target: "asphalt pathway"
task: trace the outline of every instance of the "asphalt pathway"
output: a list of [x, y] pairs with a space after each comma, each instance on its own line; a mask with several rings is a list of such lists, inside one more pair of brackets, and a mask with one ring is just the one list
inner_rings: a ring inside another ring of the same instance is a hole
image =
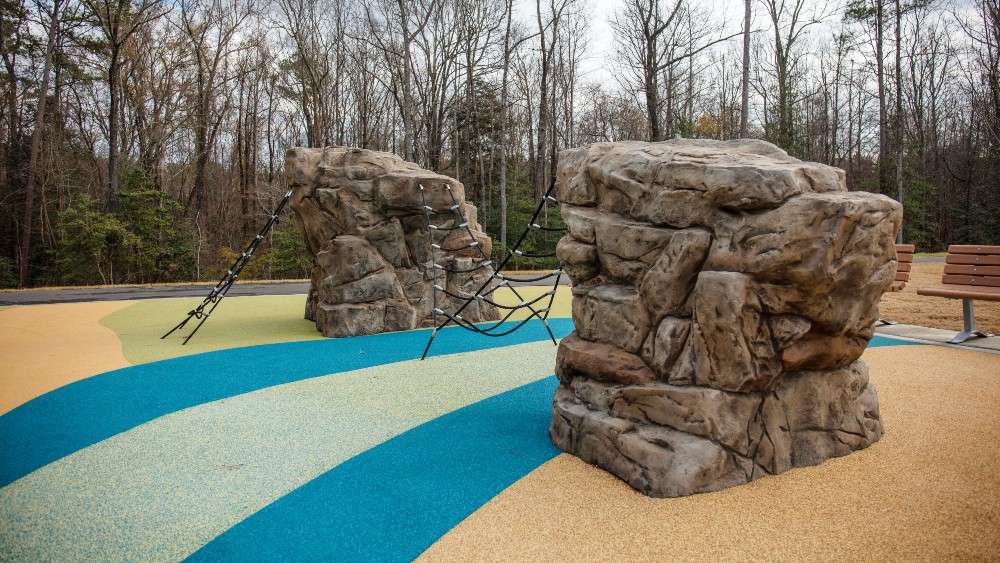
[[[19, 291], [0, 291], [0, 306], [120, 300], [129, 300], [186, 297], [205, 297], [215, 284], [206, 282], [178, 285], [147, 286], [135, 285], [27, 290]], [[268, 283], [240, 282], [233, 285], [226, 296], [294, 295], [308, 293], [309, 281], [289, 281]], [[511, 282], [513, 286], [536, 285], [551, 285], [551, 279], [538, 282], [523, 283]], [[565, 286], [569, 284], [567, 277], [563, 276], [560, 283]]]
[[[0, 306], [99, 301], [150, 299], [180, 297], [205, 297], [215, 284], [206, 282], [177, 285], [148, 286], [136, 285], [26, 290], [22, 291], [0, 291]], [[238, 282], [230, 290], [227, 296], [291, 295], [308, 293], [309, 281], [289, 281], [268, 283]], [[921, 256], [915, 258], [915, 262], [944, 262], [944, 256]], [[541, 282], [511, 283], [515, 286], [532, 285], [550, 285], [550, 279]], [[564, 275], [561, 280], [561, 285], [569, 285], [569, 279]]]

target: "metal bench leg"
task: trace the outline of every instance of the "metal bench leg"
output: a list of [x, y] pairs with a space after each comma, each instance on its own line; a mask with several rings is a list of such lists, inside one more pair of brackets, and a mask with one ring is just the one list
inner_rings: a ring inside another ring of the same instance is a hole
[[976, 329], [974, 313], [974, 301], [971, 299], [963, 299], [963, 330], [948, 342], [956, 345], [962, 343], [972, 338], [981, 337], [989, 337], [994, 335], [989, 333], [985, 333]]

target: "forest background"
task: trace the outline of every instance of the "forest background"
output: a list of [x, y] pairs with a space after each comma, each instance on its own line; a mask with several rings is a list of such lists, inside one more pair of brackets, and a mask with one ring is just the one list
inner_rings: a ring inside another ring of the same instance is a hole
[[[284, 192], [282, 162], [286, 147], [344, 145], [387, 151], [462, 180], [499, 257], [519, 234], [553, 173], [558, 150], [595, 142], [671, 138], [760, 138], [775, 143], [797, 157], [845, 168], [850, 189], [883, 193], [905, 202], [904, 240], [927, 252], [955, 243], [1000, 245], [1000, 0], [715, 0], [709, 3], [684, 0], [397, 0], [0, 0], [0, 287], [187, 281], [217, 277], [255, 234]], [[298, 227], [287, 217], [267, 239], [243, 277], [307, 278], [311, 265]], [[554, 240], [530, 239], [526, 251], [554, 246]], [[540, 259], [520, 259], [518, 269], [551, 265]]]

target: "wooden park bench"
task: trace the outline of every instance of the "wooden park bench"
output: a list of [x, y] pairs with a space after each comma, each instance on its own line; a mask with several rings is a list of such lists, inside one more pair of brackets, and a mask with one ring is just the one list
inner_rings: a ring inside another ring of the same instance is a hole
[[908, 281], [912, 267], [913, 257], [915, 250], [915, 245], [911, 244], [896, 244], [895, 248], [897, 259], [897, 272], [893, 284], [888, 291], [894, 292], [901, 291], [905, 286]]
[[[896, 244], [895, 248], [897, 263], [897, 271], [893, 282], [888, 291], [893, 292], [902, 291], [908, 281], [912, 267], [913, 257], [915, 250], [915, 245], [911, 244]], [[895, 321], [879, 318], [876, 324], [883, 325], [896, 325]]]
[[949, 245], [941, 286], [937, 287], [917, 289], [919, 295], [961, 299], [963, 303], [963, 330], [948, 342], [956, 344], [964, 342], [974, 337], [985, 337], [993, 335], [976, 329], [973, 304], [975, 300], [1000, 301], [1000, 246], [962, 245]]

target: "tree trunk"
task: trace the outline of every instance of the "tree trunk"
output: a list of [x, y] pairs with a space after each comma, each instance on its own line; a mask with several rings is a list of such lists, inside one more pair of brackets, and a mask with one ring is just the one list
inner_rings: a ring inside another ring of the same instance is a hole
[[879, 193], [886, 193], [889, 185], [887, 159], [888, 161], [887, 117], [886, 98], [884, 78], [883, 44], [884, 28], [883, 6], [884, 0], [876, 0], [876, 20], [875, 24], [876, 44], [876, 59], [877, 87], [879, 103], [879, 147], [878, 180]]
[[[539, 108], [534, 185], [536, 198], [541, 197], [545, 190], [546, 160], [548, 128], [548, 113], [549, 109], [548, 98], [548, 89], [550, 57], [546, 44], [545, 27], [542, 22], [540, 1], [536, 0], [536, 5], [540, 42], [541, 70]], [[553, 43], [555, 38], [553, 33]]]
[[38, 94], [35, 128], [32, 133], [30, 148], [30, 154], [25, 186], [25, 206], [22, 224], [21, 248], [19, 268], [19, 284], [22, 288], [26, 286], [31, 246], [33, 217], [34, 213], [34, 202], [38, 173], [38, 162], [40, 157], [42, 133], [45, 127], [47, 100], [52, 61], [59, 27], [59, 20], [60, 0], [54, 0], [51, 16], [42, 74], [42, 79]]
[[513, 0], [506, 0], [506, 14], [507, 18], [504, 42], [504, 56], [501, 86], [500, 150], [501, 154], [499, 187], [500, 209], [500, 231], [501, 251], [506, 253], [507, 245], [507, 170], [508, 162], [507, 133], [508, 121], [507, 117], [508, 91], [508, 81], [510, 61], [510, 38]]
[[741, 103], [740, 126], [739, 136], [742, 138], [748, 138], [748, 132], [749, 95], [750, 41], [751, 9], [751, 0], [745, 0], [744, 13], [743, 56], [741, 88]]
[[108, 69], [109, 91], [108, 150], [107, 170], [108, 174], [108, 188], [106, 203], [107, 209], [112, 212], [117, 210], [119, 186], [119, 131], [120, 125], [119, 121], [120, 73], [120, 49], [118, 45], [113, 43], [111, 47], [111, 55]]
[[[896, 184], [898, 200], [900, 204], [904, 204], [903, 168], [903, 137], [902, 133], [903, 123], [902, 90], [901, 41], [902, 10], [900, 0], [895, 0], [895, 62], [896, 112], [894, 142], [895, 146]], [[903, 243], [903, 229], [901, 225], [896, 241]]]

